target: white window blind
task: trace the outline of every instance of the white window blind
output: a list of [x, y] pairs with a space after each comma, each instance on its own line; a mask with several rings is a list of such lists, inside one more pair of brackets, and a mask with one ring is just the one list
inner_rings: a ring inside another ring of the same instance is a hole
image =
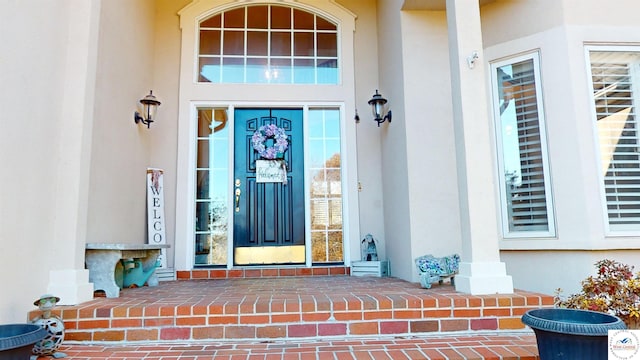
[[638, 126], [635, 105], [637, 94], [635, 88], [637, 84], [637, 70], [640, 59], [640, 52], [614, 51], [590, 51], [591, 75], [595, 113], [595, 120], [600, 152], [600, 158], [607, 217], [610, 230], [640, 230], [640, 157], [638, 139]]
[[533, 55], [528, 56], [493, 66], [494, 80], [495, 110], [500, 152], [499, 159], [502, 190], [502, 210], [505, 236], [546, 236], [553, 235], [554, 230], [548, 177], [545, 133], [542, 118], [542, 104], [539, 92], [537, 58]]

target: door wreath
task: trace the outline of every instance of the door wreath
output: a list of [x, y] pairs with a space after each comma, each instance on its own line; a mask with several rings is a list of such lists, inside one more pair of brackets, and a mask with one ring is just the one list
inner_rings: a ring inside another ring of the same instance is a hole
[[[281, 159], [284, 157], [284, 152], [288, 149], [288, 145], [287, 135], [284, 129], [279, 127], [274, 124], [267, 124], [269, 125], [264, 125], [254, 132], [251, 139], [254, 150], [258, 153], [261, 158], [270, 160]], [[273, 139], [273, 144], [267, 147], [266, 142], [269, 139]]]

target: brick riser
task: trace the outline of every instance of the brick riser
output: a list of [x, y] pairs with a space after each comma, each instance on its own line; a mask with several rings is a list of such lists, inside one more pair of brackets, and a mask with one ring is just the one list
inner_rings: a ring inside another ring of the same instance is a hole
[[185, 271], [176, 271], [176, 277], [179, 280], [212, 279], [256, 278], [263, 278], [301, 276], [339, 276], [350, 275], [350, 268], [343, 266], [332, 266], [328, 267], [314, 267], [310, 268], [304, 267], [278, 268], [255, 268], [219, 269], [200, 269]]
[[[67, 341], [106, 342], [117, 341], [238, 340], [265, 340], [328, 337], [351, 337], [367, 335], [407, 335], [421, 333], [520, 330], [525, 328], [519, 318], [528, 310], [553, 305], [553, 297], [520, 291], [512, 295], [475, 296], [456, 293], [451, 285], [435, 286], [431, 289], [420, 289], [418, 285], [391, 278], [358, 278], [344, 276], [319, 279], [292, 277], [283, 285], [279, 279], [261, 279], [201, 280], [164, 282], [155, 288], [124, 289], [119, 299], [97, 298], [85, 304], [71, 307], [61, 307], [55, 310], [64, 318]], [[333, 283], [339, 290], [326, 290]]]

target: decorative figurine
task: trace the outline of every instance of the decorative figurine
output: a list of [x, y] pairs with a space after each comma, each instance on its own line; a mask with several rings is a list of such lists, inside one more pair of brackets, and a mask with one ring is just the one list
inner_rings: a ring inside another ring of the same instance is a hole
[[46, 293], [33, 303], [42, 311], [42, 314], [31, 321], [34, 324], [39, 325], [45, 329], [48, 333], [45, 338], [35, 344], [32, 353], [34, 354], [30, 359], [35, 360], [39, 356], [51, 356], [57, 359], [68, 356], [62, 352], [56, 352], [61, 345], [64, 339], [64, 324], [61, 318], [51, 313], [57, 302], [59, 302], [60, 298]]
[[420, 278], [421, 287], [430, 289], [433, 283], [437, 282], [443, 285], [443, 281], [448, 278], [450, 279], [451, 285], [455, 285], [454, 278], [459, 270], [460, 256], [456, 254], [439, 258], [435, 257], [429, 254], [415, 258], [415, 262]]
[[367, 234], [361, 243], [362, 261], [378, 261], [378, 256], [376, 244], [376, 241], [371, 234]]

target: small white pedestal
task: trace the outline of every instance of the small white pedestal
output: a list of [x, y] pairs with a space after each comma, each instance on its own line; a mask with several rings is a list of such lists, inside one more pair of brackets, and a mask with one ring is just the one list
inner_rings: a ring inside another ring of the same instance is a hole
[[351, 265], [351, 276], [366, 276], [385, 277], [390, 275], [389, 266], [389, 261], [354, 261]]

